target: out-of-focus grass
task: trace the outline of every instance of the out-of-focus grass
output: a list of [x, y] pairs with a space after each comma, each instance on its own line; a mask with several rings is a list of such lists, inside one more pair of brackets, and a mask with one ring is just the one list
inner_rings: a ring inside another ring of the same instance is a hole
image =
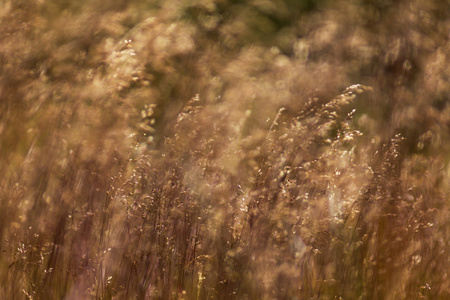
[[341, 299], [446, 299], [450, 297], [449, 260], [450, 59], [448, 2], [442, 1], [234, 1], [228, 0], [166, 1], [2, 1], [0, 11], [0, 244], [0, 299]]

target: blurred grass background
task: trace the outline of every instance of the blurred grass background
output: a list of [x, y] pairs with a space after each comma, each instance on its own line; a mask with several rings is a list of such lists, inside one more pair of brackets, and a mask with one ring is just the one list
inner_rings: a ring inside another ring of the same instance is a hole
[[450, 1], [357, 0], [353, 1], [305, 0], [171, 0], [161, 1], [45, 0], [37, 1], [2, 1], [0, 8], [0, 299], [450, 299], [450, 211], [450, 42]]

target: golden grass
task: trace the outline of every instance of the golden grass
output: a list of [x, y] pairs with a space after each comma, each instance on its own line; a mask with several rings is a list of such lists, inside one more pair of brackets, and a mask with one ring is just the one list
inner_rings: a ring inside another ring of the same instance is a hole
[[227, 0], [110, 2], [87, 0], [79, 2], [49, 1], [3, 1], [0, 5], [0, 251], [0, 299], [449, 299], [450, 154], [449, 16], [445, 1], [235, 1]]

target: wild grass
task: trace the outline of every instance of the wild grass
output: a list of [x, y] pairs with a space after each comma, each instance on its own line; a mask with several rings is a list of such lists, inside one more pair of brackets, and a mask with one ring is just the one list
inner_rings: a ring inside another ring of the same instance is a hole
[[445, 1], [225, 1], [74, 1], [2, 1], [0, 13], [0, 299], [448, 299], [450, 295], [450, 166], [449, 12]]

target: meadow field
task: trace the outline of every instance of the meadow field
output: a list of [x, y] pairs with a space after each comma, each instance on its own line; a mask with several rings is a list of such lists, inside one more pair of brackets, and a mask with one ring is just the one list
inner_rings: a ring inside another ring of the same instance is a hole
[[450, 2], [446, 0], [61, 0], [1, 0], [0, 13], [0, 299], [293, 299], [450, 299]]

